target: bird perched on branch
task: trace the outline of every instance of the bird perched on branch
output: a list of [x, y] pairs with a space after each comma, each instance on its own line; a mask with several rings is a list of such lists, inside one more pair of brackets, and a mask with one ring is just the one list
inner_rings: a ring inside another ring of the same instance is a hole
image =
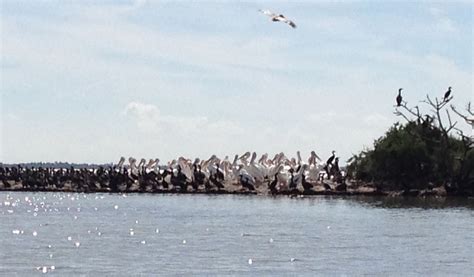
[[401, 92], [403, 89], [404, 88], [399, 88], [398, 95], [396, 98], [397, 107], [400, 107], [402, 102], [402, 98], [403, 100], [401, 93]]
[[262, 13], [265, 15], [269, 16], [270, 18], [273, 22], [282, 22], [287, 24], [293, 28], [296, 28], [296, 24], [292, 21], [286, 18], [284, 15], [280, 14], [276, 14], [268, 10], [260, 10], [258, 11]]
[[451, 93], [451, 86], [447, 88], [449, 89], [445, 92], [444, 97], [444, 101], [447, 101]]

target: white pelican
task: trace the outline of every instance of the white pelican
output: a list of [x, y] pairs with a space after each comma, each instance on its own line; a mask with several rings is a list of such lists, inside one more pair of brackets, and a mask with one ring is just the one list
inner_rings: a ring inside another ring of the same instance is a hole
[[268, 159], [268, 154], [266, 153], [264, 153], [258, 161], [258, 163], [263, 164], [265, 161], [266, 163], [267, 157]]
[[140, 171], [143, 171], [144, 170], [145, 162], [146, 164], [146, 159], [142, 158], [139, 163], [138, 166], [137, 166]]
[[154, 164], [153, 171], [156, 172], [154, 173], [158, 175], [160, 174], [160, 170], [159, 165], [160, 160], [158, 158], [154, 160], [156, 161], [155, 162]]
[[119, 161], [116, 167], [119, 171], [122, 171], [123, 165], [125, 161], [125, 157], [122, 156]]
[[231, 182], [233, 178], [236, 178], [233, 175], [232, 169], [232, 165], [230, 161], [228, 156], [225, 156], [224, 160], [221, 161], [220, 167], [221, 167], [224, 174], [224, 178], [225, 182]]
[[322, 161], [320, 157], [314, 152], [316, 151], [311, 151], [310, 158], [309, 156], [308, 163], [310, 165], [316, 165], [317, 161], [317, 160]]
[[130, 170], [129, 174], [133, 174], [137, 176], [138, 176], [139, 171], [137, 166], [136, 163], [136, 159], [132, 157], [130, 157], [129, 160], [129, 164]]
[[239, 159], [243, 164], [248, 165], [248, 159], [251, 155], [251, 153], [249, 152], [244, 153], [240, 158], [239, 156]]
[[251, 160], [249, 164], [245, 166], [246, 171], [251, 175], [254, 177], [255, 181], [256, 181], [260, 184], [263, 183], [265, 175], [261, 167], [257, 164], [255, 162], [257, 156], [256, 152], [253, 152], [252, 155]]
[[264, 177], [269, 177], [269, 168], [271, 164], [269, 161], [272, 162], [268, 159], [268, 155], [266, 152], [265, 155], [264, 153], [260, 159], [259, 158], [258, 164], [262, 172]]
[[298, 152], [297, 150], [297, 164], [300, 165], [301, 165], [302, 161], [301, 155], [299, 150]]
[[186, 176], [188, 182], [192, 181], [193, 177], [193, 173], [190, 166], [189, 165], [188, 161], [183, 157], [179, 157], [178, 159], [178, 163], [181, 168], [181, 172]]
[[265, 15], [270, 17], [271, 21], [276, 22], [282, 22], [287, 24], [293, 28], [296, 28], [296, 24], [292, 21], [286, 18], [284, 15], [280, 14], [276, 14], [268, 10], [260, 10], [258, 11], [262, 13]]
[[156, 161], [157, 160], [151, 159], [150, 158], [148, 163], [145, 167], [145, 171], [149, 169], [151, 170], [153, 167]]

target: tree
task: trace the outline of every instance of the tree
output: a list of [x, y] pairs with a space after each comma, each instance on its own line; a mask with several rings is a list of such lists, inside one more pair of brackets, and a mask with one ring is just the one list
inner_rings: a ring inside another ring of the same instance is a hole
[[438, 185], [444, 185], [449, 194], [471, 194], [474, 190], [474, 161], [473, 138], [465, 135], [457, 126], [458, 122], [452, 120], [450, 112], [453, 112], [467, 123], [472, 125], [474, 115], [469, 102], [465, 113], [459, 112], [452, 104], [449, 110], [447, 104], [452, 100], [452, 96], [441, 99], [431, 99], [428, 94], [422, 103], [430, 107], [430, 112], [422, 114], [418, 106], [408, 107], [405, 101], [395, 108], [395, 114], [405, 119], [405, 124], [395, 123], [382, 137], [375, 141], [373, 149], [363, 151], [349, 160], [348, 170], [350, 175], [357, 180], [374, 182], [380, 185], [384, 189], [423, 189]]

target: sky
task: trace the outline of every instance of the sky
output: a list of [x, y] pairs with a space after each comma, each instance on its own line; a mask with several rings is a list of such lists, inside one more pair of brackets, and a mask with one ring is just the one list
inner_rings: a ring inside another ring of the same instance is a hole
[[[403, 119], [393, 114], [398, 87], [404, 88], [403, 96], [409, 105], [420, 105], [425, 96], [442, 97], [448, 86], [453, 88], [453, 104], [461, 109], [470, 101], [474, 102], [473, 81], [473, 4], [469, 1], [244, 1], [6, 1], [1, 1], [0, 142], [0, 162], [11, 163], [39, 161], [49, 162], [60, 161], [96, 163], [117, 162], [120, 157], [155, 158], [166, 161], [182, 156], [207, 158], [213, 154], [223, 157], [250, 151], [273, 154], [284, 151], [290, 157], [300, 150], [305, 160], [312, 149], [324, 159], [335, 149], [342, 162], [370, 146], [394, 123]], [[273, 23], [257, 9], [266, 9], [283, 14], [296, 23], [296, 30], [283, 23]], [[459, 121], [459, 126], [469, 133], [471, 128]]]

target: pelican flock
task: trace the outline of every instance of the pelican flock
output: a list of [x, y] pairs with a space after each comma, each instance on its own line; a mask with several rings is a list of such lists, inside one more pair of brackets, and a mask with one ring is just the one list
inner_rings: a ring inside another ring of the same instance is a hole
[[346, 191], [339, 189], [345, 186], [345, 172], [339, 169], [338, 161], [334, 151], [327, 163], [322, 163], [318, 155], [312, 150], [307, 160], [303, 159], [301, 154], [298, 150], [295, 157], [288, 158], [283, 152], [270, 156], [266, 153], [260, 156], [255, 152], [247, 152], [240, 155], [236, 154], [232, 160], [227, 156], [222, 159], [214, 155], [206, 159], [197, 158], [193, 160], [188, 158], [182, 157], [163, 163], [157, 158], [147, 160], [143, 158], [137, 163], [137, 159], [132, 157], [127, 159], [123, 157], [115, 164], [73, 167], [36, 167], [18, 165], [10, 167], [0, 167], [0, 178], [4, 187], [11, 189], [55, 190], [85, 192], [181, 192], [262, 193], [283, 194], [287, 193], [294, 194], [302, 193], [311, 194], [321, 191], [330, 193], [333, 189], [337, 191]]
[[125, 158], [121, 157], [118, 163], [113, 166], [113, 171], [125, 174], [139, 186], [147, 183], [143, 176], [151, 177], [162, 189], [176, 188], [187, 191], [188, 185], [195, 191], [203, 188], [207, 190], [212, 189], [222, 189], [226, 186], [235, 186], [252, 191], [266, 186], [272, 193], [284, 190], [301, 188], [305, 191], [309, 190], [318, 182], [326, 179], [341, 183], [345, 175], [343, 171], [336, 172], [327, 170], [328, 167], [332, 167], [335, 154], [334, 150], [327, 163], [321, 163], [321, 158], [312, 150], [306, 162], [302, 159], [300, 151], [296, 151], [296, 158], [288, 158], [283, 152], [275, 154], [271, 159], [266, 152], [258, 158], [257, 152], [246, 152], [241, 155], [235, 155], [232, 163], [228, 156], [222, 159], [214, 155], [204, 161], [199, 158], [192, 159], [181, 157], [172, 160], [164, 164], [159, 164], [160, 159], [150, 159], [148, 163], [143, 158], [137, 166], [135, 158], [130, 156], [128, 165], [124, 164]]

